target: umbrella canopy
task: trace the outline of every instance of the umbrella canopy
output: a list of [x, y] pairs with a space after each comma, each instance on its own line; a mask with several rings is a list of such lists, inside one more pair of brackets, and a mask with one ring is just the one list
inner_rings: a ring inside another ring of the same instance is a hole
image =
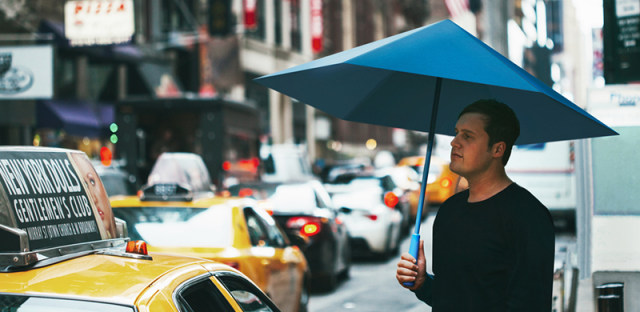
[[[494, 99], [509, 105], [515, 112], [520, 122], [521, 133], [515, 144], [527, 144], [612, 135], [617, 133], [464, 30], [448, 19], [437, 23], [400, 34], [256, 79], [257, 82], [342, 119], [393, 127], [429, 132], [427, 152], [424, 173], [428, 172], [434, 133], [453, 135], [456, 121], [463, 108], [479, 99]], [[423, 174], [415, 228], [410, 245], [410, 253], [416, 260], [420, 238], [419, 233], [427, 174]]]
[[[434, 104], [439, 103], [435, 129], [436, 133], [454, 135], [454, 128], [458, 115], [465, 106], [479, 99], [495, 99], [505, 103], [513, 109], [520, 120], [521, 134], [515, 144], [526, 144], [611, 135], [617, 134], [608, 127], [479, 40], [448, 19], [437, 23], [406, 32], [256, 79], [257, 82], [339, 118], [347, 120], [428, 132]], [[442, 79], [440, 94], [436, 98], [436, 81], [438, 77]]]

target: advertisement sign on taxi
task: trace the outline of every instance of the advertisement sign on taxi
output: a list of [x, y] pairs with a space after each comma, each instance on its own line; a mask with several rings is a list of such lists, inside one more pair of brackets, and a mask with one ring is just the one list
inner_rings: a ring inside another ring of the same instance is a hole
[[9, 216], [9, 226], [23, 230], [27, 233], [30, 250], [49, 248], [77, 243], [112, 238], [116, 236], [115, 223], [104, 187], [85, 153], [64, 150], [48, 149], [43, 152], [25, 149], [7, 150], [0, 150], [0, 215]]

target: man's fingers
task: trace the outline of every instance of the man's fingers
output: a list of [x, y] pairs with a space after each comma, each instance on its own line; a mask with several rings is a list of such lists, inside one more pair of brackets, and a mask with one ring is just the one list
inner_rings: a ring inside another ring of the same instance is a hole
[[400, 260], [397, 265], [398, 268], [404, 268], [417, 271], [418, 270], [418, 266], [414, 263], [410, 261], [406, 260]]
[[410, 254], [407, 252], [406, 252], [401, 255], [401, 259], [404, 260], [414, 263], [415, 263], [416, 259]]
[[414, 277], [418, 275], [418, 273], [416, 270], [405, 268], [398, 268], [397, 271], [397, 275], [408, 276], [414, 276]]

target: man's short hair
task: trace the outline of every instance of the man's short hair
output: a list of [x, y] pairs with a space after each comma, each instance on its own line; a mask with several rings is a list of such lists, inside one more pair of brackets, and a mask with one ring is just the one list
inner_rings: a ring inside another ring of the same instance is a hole
[[474, 102], [463, 109], [458, 118], [467, 113], [479, 113], [485, 116], [485, 125], [484, 129], [487, 133], [489, 137], [489, 148], [498, 142], [505, 142], [506, 148], [502, 158], [503, 165], [507, 164], [513, 146], [520, 133], [520, 126], [517, 117], [512, 109], [505, 104], [494, 99], [483, 99]]

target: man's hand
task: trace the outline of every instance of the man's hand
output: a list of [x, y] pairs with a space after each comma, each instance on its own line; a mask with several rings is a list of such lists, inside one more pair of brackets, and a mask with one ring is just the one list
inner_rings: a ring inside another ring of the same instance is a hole
[[[426, 277], [426, 261], [424, 253], [424, 241], [420, 240], [418, 252], [418, 258], [417, 260], [407, 252], [403, 253], [400, 260], [397, 265], [396, 277], [401, 286], [413, 290], [420, 288], [424, 282]], [[402, 284], [406, 282], [414, 282], [414, 287], [409, 287]]]

